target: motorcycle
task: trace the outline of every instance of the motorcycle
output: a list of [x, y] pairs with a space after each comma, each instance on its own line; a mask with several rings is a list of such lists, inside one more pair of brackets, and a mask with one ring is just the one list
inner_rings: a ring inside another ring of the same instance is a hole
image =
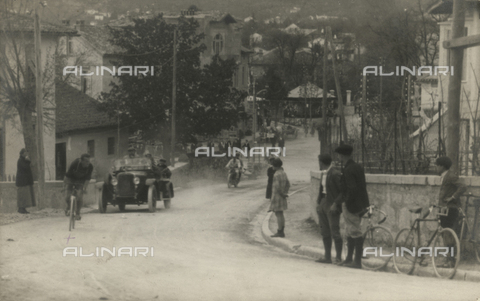
[[236, 167], [237, 168], [231, 168], [228, 175], [227, 182], [228, 188], [231, 188], [232, 186], [237, 187], [240, 180], [239, 178], [240, 172], [240, 168]]

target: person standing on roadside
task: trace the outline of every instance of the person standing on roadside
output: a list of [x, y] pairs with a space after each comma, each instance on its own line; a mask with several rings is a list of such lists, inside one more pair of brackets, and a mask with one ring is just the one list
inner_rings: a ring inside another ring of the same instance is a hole
[[[341, 197], [337, 198], [330, 208], [332, 212], [339, 212], [341, 206], [346, 226], [346, 233], [348, 245], [346, 260], [339, 264], [346, 267], [362, 269], [361, 261], [363, 253], [363, 233], [361, 227], [361, 218], [366, 212], [369, 205], [369, 200], [367, 190], [364, 170], [362, 166], [354, 162], [352, 158], [353, 147], [349, 145], [341, 145], [334, 150], [341, 156], [343, 165], [342, 184], [342, 193]], [[355, 250], [355, 259], [353, 262], [353, 254]]]
[[285, 237], [284, 229], [285, 225], [284, 211], [288, 209], [287, 201], [288, 193], [290, 186], [288, 178], [282, 167], [283, 163], [280, 158], [275, 158], [272, 163], [275, 170], [272, 183], [272, 192], [271, 203], [269, 211], [274, 211], [277, 219], [278, 228], [277, 233], [270, 237]]
[[273, 162], [275, 159], [274, 155], [269, 158], [269, 167], [267, 170], [267, 175], [268, 179], [266, 193], [266, 199], [271, 199], [272, 195], [273, 178], [276, 170], [275, 171], [275, 167], [273, 167]]
[[323, 154], [318, 156], [322, 172], [321, 184], [319, 194], [317, 200], [317, 212], [319, 219], [319, 224], [321, 229], [321, 233], [325, 250], [325, 254], [324, 258], [320, 258], [315, 262], [324, 263], [332, 263], [331, 253], [332, 243], [332, 238], [334, 242], [336, 253], [336, 257], [333, 261], [333, 263], [337, 264], [341, 263], [341, 258], [343, 242], [340, 232], [340, 210], [337, 212], [330, 211], [330, 208], [334, 203], [337, 198], [341, 197], [341, 172], [333, 166], [331, 156], [328, 154]]
[[37, 206], [36, 204], [33, 186], [34, 182], [33, 180], [33, 176], [30, 164], [31, 164], [30, 158], [28, 157], [28, 153], [24, 147], [20, 152], [20, 156], [17, 162], [16, 187], [17, 185], [17, 199], [18, 213], [25, 214], [29, 213], [25, 208]]

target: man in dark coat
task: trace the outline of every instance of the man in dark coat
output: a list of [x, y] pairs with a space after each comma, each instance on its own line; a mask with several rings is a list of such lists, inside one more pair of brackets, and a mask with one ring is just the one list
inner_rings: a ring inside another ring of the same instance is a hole
[[173, 187], [170, 181], [171, 175], [172, 177], [172, 173], [170, 170], [167, 166], [166, 161], [165, 159], [161, 158], [159, 161], [159, 165], [157, 169], [155, 171], [156, 176], [158, 185], [158, 190], [163, 193], [163, 198], [168, 198], [166, 199], [173, 197]]
[[332, 243], [332, 238], [335, 244], [336, 256], [334, 263], [338, 265], [341, 261], [343, 242], [340, 232], [340, 212], [333, 212], [329, 210], [337, 199], [341, 197], [341, 172], [332, 165], [332, 157], [328, 154], [323, 154], [318, 156], [322, 173], [322, 178], [319, 193], [317, 200], [317, 211], [319, 218], [319, 224], [321, 229], [321, 233], [325, 250], [325, 257], [317, 260], [316, 262], [323, 263], [332, 263], [331, 253]]
[[266, 193], [266, 199], [271, 199], [272, 194], [273, 178], [276, 170], [275, 169], [273, 166], [273, 163], [275, 159], [274, 155], [269, 158], [269, 165], [270, 165], [267, 171], [267, 177], [268, 177]]
[[[348, 244], [347, 257], [345, 261], [340, 264], [343, 266], [362, 269], [361, 261], [363, 252], [363, 233], [361, 227], [361, 218], [366, 212], [366, 208], [370, 206], [366, 185], [364, 170], [362, 166], [354, 162], [351, 155], [353, 151], [353, 147], [348, 145], [342, 145], [334, 149], [336, 153], [340, 154], [344, 165], [342, 177], [342, 194], [340, 198], [337, 198], [331, 207], [331, 212], [338, 212], [341, 205], [346, 227], [346, 233]], [[355, 261], [352, 260], [354, 250], [355, 252]]]
[[25, 208], [36, 206], [35, 197], [33, 188], [33, 184], [34, 184], [32, 171], [30, 166], [31, 162], [28, 156], [26, 149], [22, 149], [20, 152], [20, 156], [17, 162], [16, 187], [17, 185], [17, 200], [18, 212], [22, 214], [27, 214], [29, 213]]
[[64, 182], [66, 186], [66, 190], [67, 192], [66, 196], [67, 210], [66, 208], [65, 213], [68, 217], [70, 209], [70, 197], [73, 191], [73, 186], [75, 186], [77, 193], [76, 219], [81, 220], [80, 211], [83, 205], [83, 195], [86, 191], [92, 175], [93, 170], [93, 166], [90, 162], [90, 154], [82, 154], [81, 157], [73, 161], [68, 170], [65, 176]]

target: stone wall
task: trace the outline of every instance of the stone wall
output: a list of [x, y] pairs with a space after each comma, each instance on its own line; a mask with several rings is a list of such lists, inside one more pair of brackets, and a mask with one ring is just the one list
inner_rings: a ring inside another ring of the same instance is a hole
[[[427, 206], [432, 201], [437, 202], [441, 183], [439, 176], [401, 175], [379, 175], [367, 174], [366, 178], [370, 204], [376, 206], [388, 215], [387, 219], [382, 225], [390, 229], [394, 237], [398, 231], [404, 228], [408, 228], [417, 216], [409, 212], [408, 208], [422, 206]], [[320, 186], [320, 171], [311, 171], [310, 198], [310, 215], [318, 224], [318, 216], [316, 212], [316, 202]], [[461, 181], [468, 187], [467, 191], [475, 195], [480, 195], [480, 177], [461, 177]], [[436, 222], [429, 222], [424, 227], [430, 231], [436, 229]], [[462, 199], [462, 208], [466, 205]], [[433, 219], [433, 215], [428, 217]]]
[[[46, 181], [45, 202], [36, 205], [38, 209], [49, 208], [64, 209], [66, 205], [64, 200], [65, 196], [63, 190], [63, 181]], [[15, 186], [15, 182], [0, 182], [0, 213], [13, 213], [17, 211], [17, 187]], [[84, 202], [84, 206], [92, 206], [97, 207], [97, 197], [100, 197], [101, 191], [97, 188], [102, 187], [103, 182], [97, 182], [96, 180], [92, 179], [88, 187], [87, 195], [85, 193], [83, 198]], [[176, 188], [181, 183], [190, 181], [189, 180], [188, 176], [183, 175], [182, 171], [188, 169], [188, 164], [184, 163], [177, 163], [175, 168], [172, 168], [172, 181]], [[35, 192], [36, 196], [38, 192], [37, 182], [35, 182], [34, 186]]]
[[[45, 184], [45, 200], [42, 204], [37, 202], [37, 209], [52, 208], [63, 209], [66, 207], [65, 202], [65, 196], [63, 190], [63, 181], [47, 181]], [[17, 188], [14, 182], [0, 182], [0, 213], [12, 213], [17, 211]], [[84, 194], [83, 201], [84, 199], [84, 206], [92, 205], [96, 204], [97, 191], [95, 188], [96, 181], [92, 179], [86, 193], [88, 194]], [[38, 187], [36, 181], [34, 185], [35, 195], [38, 196]]]

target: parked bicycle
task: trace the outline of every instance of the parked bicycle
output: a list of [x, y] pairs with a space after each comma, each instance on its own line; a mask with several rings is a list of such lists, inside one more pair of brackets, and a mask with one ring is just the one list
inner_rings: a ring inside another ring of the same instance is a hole
[[[388, 228], [379, 225], [385, 222], [387, 218], [387, 214], [373, 205], [372, 205], [366, 209], [368, 210], [362, 218], [369, 220], [363, 235], [364, 241], [364, 253], [362, 257], [362, 268], [369, 270], [379, 270], [385, 267], [391, 259], [391, 256], [381, 256], [384, 254], [390, 254], [393, 252], [394, 240], [392, 233]], [[374, 217], [377, 217], [376, 213], [380, 213], [381, 219], [377, 222], [374, 221]], [[348, 250], [347, 239], [344, 237], [345, 244], [344, 249]], [[346, 255], [344, 251], [344, 260]]]
[[[479, 219], [480, 205], [480, 197], [472, 195], [472, 193], [466, 194], [465, 210], [459, 209], [459, 216], [460, 224], [459, 222], [460, 235], [459, 240], [462, 247], [461, 251], [465, 258], [475, 258], [480, 264], [480, 231], [479, 227], [476, 223], [480, 223]], [[473, 224], [470, 223], [467, 217], [468, 217], [469, 208], [474, 208], [473, 220]], [[468, 243], [471, 243], [470, 248], [468, 247]]]
[[[385, 222], [387, 218], [387, 214], [373, 205], [368, 208], [368, 212], [362, 217], [368, 220], [368, 224], [363, 236], [364, 240], [364, 248], [372, 248], [369, 250], [373, 250], [373, 248], [377, 251], [375, 255], [370, 252], [365, 252], [362, 261], [362, 266], [364, 269], [375, 270], [379, 270], [385, 267], [391, 259], [391, 256], [380, 256], [383, 254], [390, 254], [393, 252], [394, 242], [393, 236], [390, 230], [385, 227], [379, 225]], [[380, 213], [383, 218], [376, 223], [374, 223], [373, 218], [375, 212]]]
[[[396, 235], [393, 260], [395, 268], [399, 273], [406, 274], [412, 274], [419, 259], [419, 265], [424, 266], [428, 265], [427, 259], [430, 255], [435, 273], [438, 277], [450, 279], [454, 276], [460, 260], [460, 242], [455, 232], [449, 228], [442, 228], [440, 224], [440, 216], [448, 216], [448, 207], [431, 206], [429, 210], [425, 210], [421, 207], [411, 208], [410, 212], [421, 215], [420, 217], [415, 220], [410, 228], [403, 229]], [[438, 226], [425, 245], [421, 244], [420, 222], [437, 222]], [[427, 219], [425, 218], [435, 210], [435, 218]]]

